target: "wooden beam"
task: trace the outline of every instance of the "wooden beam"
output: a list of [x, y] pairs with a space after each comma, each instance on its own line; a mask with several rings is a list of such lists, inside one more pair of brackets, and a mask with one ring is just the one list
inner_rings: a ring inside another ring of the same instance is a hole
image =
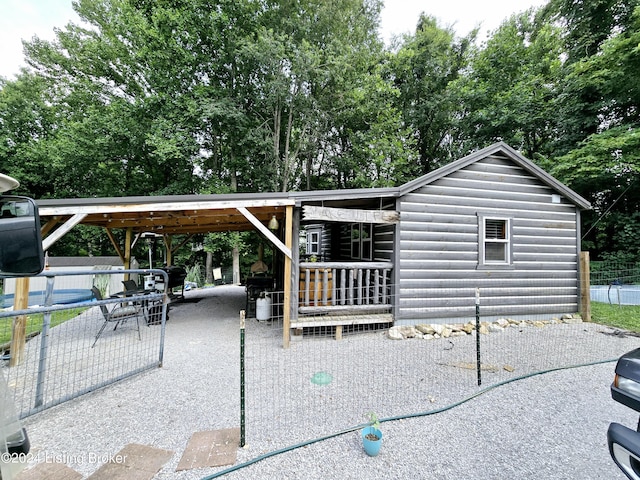
[[[132, 239], [133, 233], [131, 228], [127, 228], [125, 235], [125, 239], [124, 268], [129, 270], [131, 267], [131, 259], [132, 243]], [[130, 280], [130, 275], [128, 272], [125, 276], [125, 280]]]
[[384, 210], [342, 209], [342, 208], [319, 207], [315, 206], [303, 206], [303, 220], [315, 220], [354, 223], [394, 224], [399, 222], [400, 218], [400, 214], [398, 211]]
[[41, 233], [43, 237], [47, 235], [60, 221], [60, 217], [56, 216], [48, 220], [46, 224], [41, 227]]
[[[248, 220], [269, 240], [290, 260], [292, 255], [291, 248], [282, 243], [278, 237], [276, 236], [250, 212], [244, 207], [237, 207], [237, 210], [243, 214], [247, 220]], [[292, 206], [288, 206], [286, 211], [288, 212]], [[285, 214], [288, 219], [290, 215]], [[288, 225], [288, 228], [291, 228], [291, 225]]]
[[[122, 250], [115, 237], [109, 228], [105, 228], [106, 233], [118, 255], [122, 262], [126, 265], [126, 255]], [[126, 250], [126, 246], [125, 244], [125, 248]]]
[[173, 252], [172, 247], [172, 236], [170, 235], [163, 235], [163, 241], [165, 248], [166, 266], [172, 266], [172, 256]]
[[46, 251], [58, 240], [72, 229], [76, 225], [80, 223], [85, 218], [87, 214], [78, 213], [74, 215], [68, 220], [60, 227], [53, 232], [47, 237], [43, 241], [43, 250]]
[[333, 315], [329, 314], [325, 315], [316, 315], [308, 317], [299, 317], [298, 320], [292, 323], [292, 328], [298, 328], [326, 326], [347, 325], [357, 325], [376, 324], [393, 323], [393, 316], [390, 312], [383, 314], [346, 315]]
[[40, 215], [45, 217], [54, 215], [95, 214], [107, 214], [129, 212], [161, 212], [189, 210], [200, 211], [198, 210], [234, 209], [238, 207], [248, 208], [287, 206], [294, 205], [296, 200], [284, 199], [253, 199], [251, 200], [202, 201], [194, 201], [194, 202], [174, 200], [169, 202], [147, 203], [128, 204], [88, 205], [81, 205], [61, 207], [39, 207]]
[[391, 305], [385, 304], [363, 304], [361, 305], [333, 305], [325, 306], [321, 305], [317, 306], [303, 306], [299, 307], [299, 313], [306, 315], [354, 315], [370, 313], [385, 313], [391, 310]]
[[[283, 310], [283, 348], [289, 348], [290, 344], [291, 307], [291, 293], [292, 287], [291, 283], [292, 260], [291, 255], [284, 257], [284, 287]], [[287, 206], [285, 212], [285, 243], [290, 253], [291, 252], [293, 237], [293, 206]]]

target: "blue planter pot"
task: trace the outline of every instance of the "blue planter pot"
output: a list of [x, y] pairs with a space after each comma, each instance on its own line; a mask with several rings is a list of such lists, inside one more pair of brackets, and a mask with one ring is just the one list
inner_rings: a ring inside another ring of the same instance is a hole
[[[378, 455], [381, 447], [382, 441], [383, 436], [381, 431], [371, 426], [367, 426], [362, 431], [362, 436], [364, 449], [366, 453], [370, 456], [374, 456]], [[375, 435], [378, 439], [376, 440], [366, 437], [371, 435]]]

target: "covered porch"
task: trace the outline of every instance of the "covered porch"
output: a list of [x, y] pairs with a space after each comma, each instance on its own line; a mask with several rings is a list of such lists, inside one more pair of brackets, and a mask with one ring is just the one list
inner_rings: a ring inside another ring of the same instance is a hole
[[[171, 266], [173, 255], [193, 234], [200, 233], [255, 230], [275, 247], [277, 268], [274, 272], [274, 289], [281, 292], [279, 301], [282, 320], [282, 345], [288, 349], [293, 329], [321, 326], [335, 326], [338, 337], [344, 325], [393, 323], [393, 286], [395, 282], [392, 256], [395, 228], [399, 216], [393, 209], [395, 191], [390, 189], [367, 190], [341, 191], [339, 200], [334, 191], [170, 196], [43, 200], [38, 201], [43, 227], [43, 246], [45, 251], [79, 223], [104, 228], [115, 250], [127, 269], [131, 262], [132, 247], [146, 232], [162, 236], [166, 251], [167, 266]], [[333, 237], [323, 247], [325, 261], [310, 261], [308, 255], [301, 256], [301, 234], [311, 223], [326, 230], [333, 230]], [[239, 275], [233, 283], [242, 283]], [[179, 242], [173, 239], [181, 234]]]

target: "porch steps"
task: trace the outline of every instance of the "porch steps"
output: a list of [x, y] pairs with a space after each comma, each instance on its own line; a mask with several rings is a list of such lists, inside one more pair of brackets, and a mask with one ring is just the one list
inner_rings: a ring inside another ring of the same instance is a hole
[[393, 315], [390, 313], [376, 313], [374, 314], [338, 315], [327, 315], [308, 317], [300, 317], [295, 321], [291, 321], [291, 328], [298, 330], [302, 333], [302, 328], [313, 327], [327, 327], [336, 326], [335, 336], [337, 341], [342, 338], [342, 334], [343, 326], [391, 323], [393, 322]]
[[302, 315], [323, 315], [333, 317], [347, 317], [351, 316], [356, 317], [368, 317], [381, 314], [387, 314], [391, 309], [391, 305], [387, 304], [365, 304], [361, 305], [328, 305], [324, 306], [320, 305], [316, 306], [300, 306], [297, 311]]

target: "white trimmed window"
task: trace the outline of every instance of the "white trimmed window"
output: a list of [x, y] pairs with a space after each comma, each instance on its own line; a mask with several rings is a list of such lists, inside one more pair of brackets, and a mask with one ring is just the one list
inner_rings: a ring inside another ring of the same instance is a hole
[[479, 266], [485, 266], [512, 265], [512, 247], [511, 220], [510, 218], [479, 215]]
[[321, 252], [321, 228], [311, 228], [307, 230], [306, 245], [306, 253], [309, 255], [319, 255]]
[[307, 234], [307, 253], [316, 255], [320, 253], [320, 232], [316, 231], [312, 231]]

